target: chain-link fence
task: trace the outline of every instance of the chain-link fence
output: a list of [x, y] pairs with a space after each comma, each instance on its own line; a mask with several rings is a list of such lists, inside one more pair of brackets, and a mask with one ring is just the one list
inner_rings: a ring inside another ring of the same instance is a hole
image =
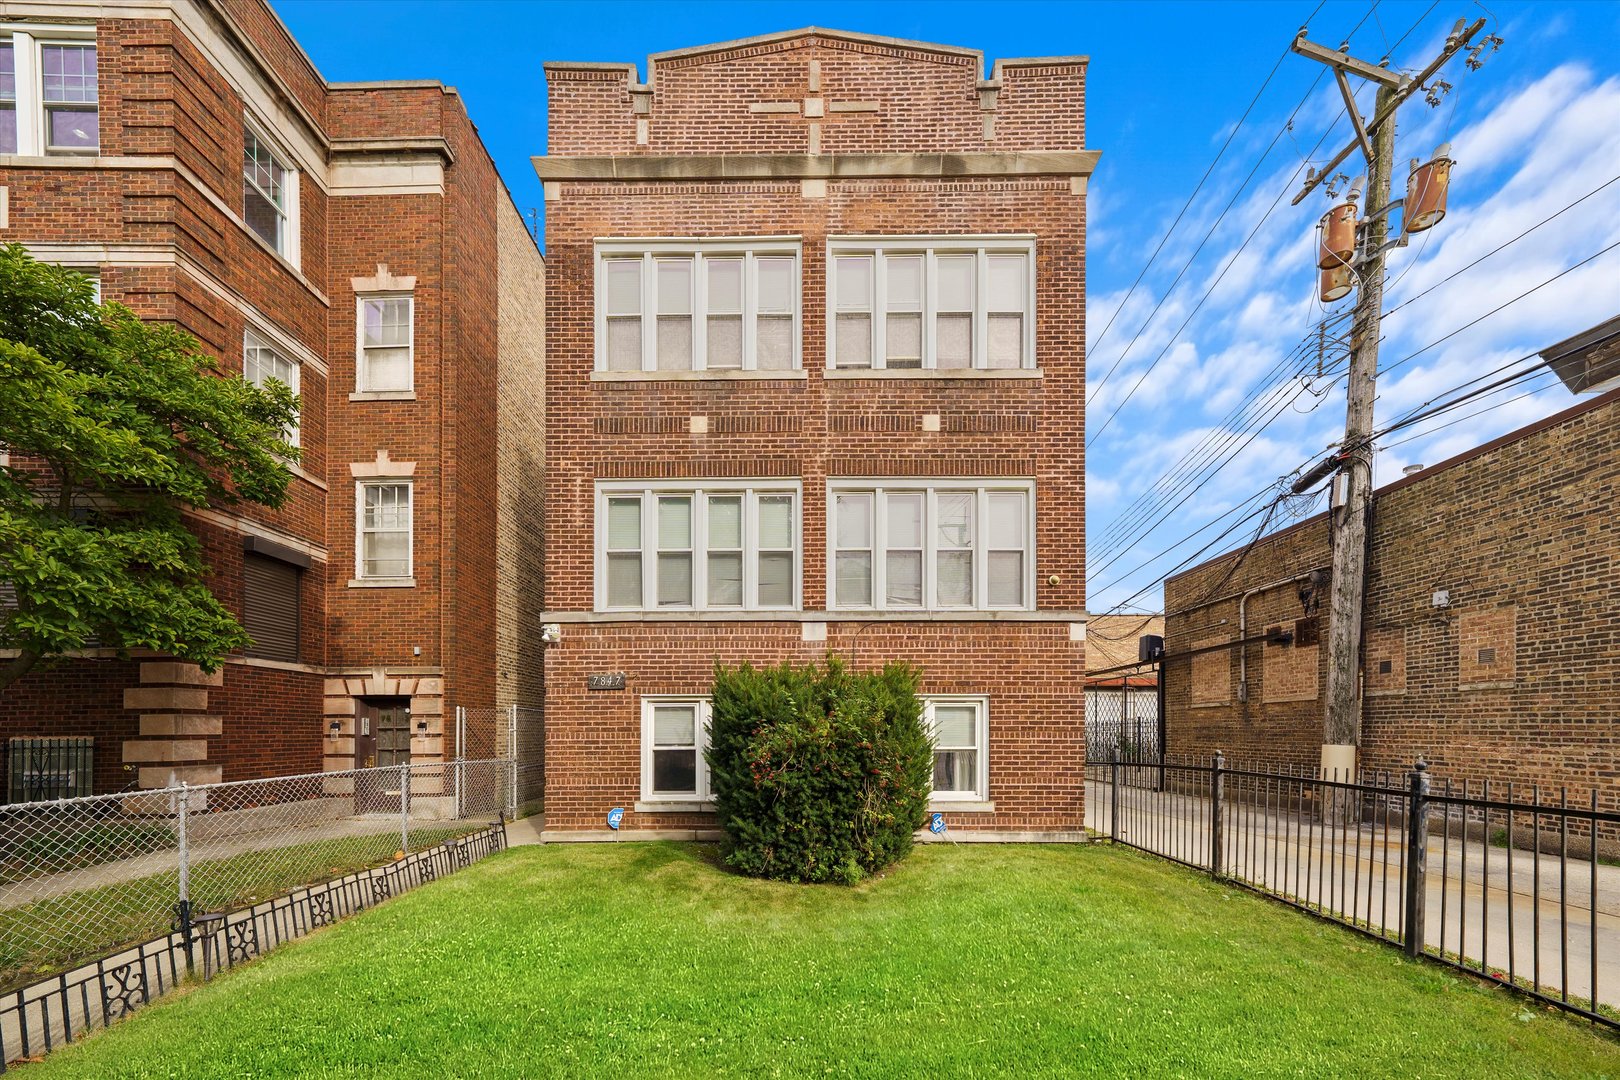
[[1086, 736], [1088, 761], [1108, 761], [1117, 749], [1122, 759], [1130, 761], [1158, 761], [1165, 749], [1161, 746], [1157, 687], [1117, 687], [1089, 687], [1086, 691]]
[[500, 821], [510, 804], [511, 762], [498, 758], [312, 774], [0, 806], [0, 994], [216, 915], [362, 870], [391, 863]]
[[541, 809], [544, 774], [544, 733], [541, 708], [510, 705], [502, 707], [458, 706], [455, 711], [457, 756], [469, 759], [505, 758], [510, 762], [511, 776], [508, 789], [513, 803], [507, 808], [508, 816], [514, 817]]

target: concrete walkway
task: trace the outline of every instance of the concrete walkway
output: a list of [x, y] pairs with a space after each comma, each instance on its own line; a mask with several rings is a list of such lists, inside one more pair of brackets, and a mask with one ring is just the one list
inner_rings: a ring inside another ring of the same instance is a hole
[[[1449, 838], [1431, 835], [1427, 847], [1425, 944], [1467, 957], [1475, 968], [1482, 956], [1490, 969], [1534, 981], [1545, 990], [1589, 998], [1596, 979], [1598, 1002], [1620, 1006], [1620, 868], [1571, 859], [1561, 864], [1557, 855], [1463, 841], [1456, 823]], [[1226, 804], [1222, 867], [1226, 876], [1397, 935], [1402, 925], [1404, 836], [1401, 824], [1324, 827], [1318, 817], [1233, 801]], [[1119, 792], [1119, 840], [1207, 868], [1210, 854], [1211, 803], [1207, 797], [1121, 785]], [[1107, 782], [1087, 782], [1087, 826], [1104, 835], [1111, 834], [1111, 793]]]

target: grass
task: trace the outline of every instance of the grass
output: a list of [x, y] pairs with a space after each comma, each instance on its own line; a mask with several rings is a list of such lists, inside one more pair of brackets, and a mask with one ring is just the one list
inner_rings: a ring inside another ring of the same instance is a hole
[[[151, 939], [170, 931], [177, 895], [178, 871], [171, 871], [78, 891], [0, 911], [0, 992], [73, 967], [119, 948]], [[194, 909], [199, 912], [230, 910], [276, 897], [303, 885], [316, 884], [391, 861], [400, 841], [397, 832], [319, 841], [284, 848], [252, 851], [193, 865], [190, 890]], [[412, 851], [430, 847], [469, 830], [464, 827], [415, 827], [411, 832]]]
[[717, 868], [708, 849], [672, 843], [530, 847], [501, 854], [294, 944], [29, 1067], [26, 1076], [588, 1076], [831, 1075], [1434, 1076], [1620, 1076], [1620, 1042], [1477, 981], [1403, 958], [1396, 950], [1133, 852], [1103, 847], [925, 846], [892, 873], [854, 888], [791, 886], [737, 878]]
[[43, 874], [83, 868], [170, 848], [176, 844], [173, 826], [116, 822], [95, 824], [71, 830], [52, 830], [37, 834], [28, 832], [28, 819], [23, 819], [14, 827], [25, 834], [13, 840], [0, 834], [0, 886]]

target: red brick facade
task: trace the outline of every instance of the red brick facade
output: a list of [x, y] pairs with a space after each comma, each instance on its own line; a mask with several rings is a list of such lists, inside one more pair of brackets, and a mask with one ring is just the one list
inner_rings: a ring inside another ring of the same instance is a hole
[[[1373, 507], [1363, 660], [1362, 766], [1403, 771], [1422, 755], [1442, 780], [1539, 785], [1554, 798], [1564, 784], [1582, 804], [1594, 788], [1607, 809], [1617, 806], [1620, 745], [1615, 674], [1620, 668], [1615, 599], [1620, 593], [1620, 523], [1614, 512], [1614, 493], [1620, 481], [1620, 392], [1613, 392], [1378, 490]], [[1324, 648], [1257, 644], [1167, 662], [1165, 673], [1169, 750], [1202, 755], [1221, 749], [1232, 762], [1277, 762], [1314, 769], [1320, 758], [1327, 659]], [[1294, 625], [1305, 613], [1298, 591], [1307, 574], [1330, 564], [1328, 521], [1320, 515], [1260, 541], [1227, 578], [1234, 556], [1225, 556], [1176, 576], [1166, 583], [1166, 645], [1170, 655]]]
[[[82, 18], [74, 6], [8, 23], [35, 37], [72, 33], [96, 46], [99, 149], [92, 154], [0, 155], [0, 187], [6, 195], [0, 242], [22, 242], [40, 258], [98, 273], [104, 297], [188, 330], [230, 371], [242, 371], [245, 333], [256, 333], [300, 370], [302, 459], [285, 509], [247, 508], [191, 515], [211, 568], [210, 586], [233, 611], [242, 606], [244, 542], [255, 538], [308, 563], [301, 573], [298, 656], [288, 662], [232, 657], [214, 679], [169, 665], [86, 657], [49, 666], [0, 696], [0, 737], [95, 735], [97, 791], [165, 781], [170, 773], [195, 781], [353, 767], [355, 700], [366, 695], [412, 696], [414, 758], [450, 755], [448, 713], [456, 704], [496, 705], [497, 379], [519, 353], [502, 349], [498, 329], [501, 292], [511, 280], [544, 281], [534, 245], [497, 244], [498, 224], [517, 215], [457, 93], [435, 82], [328, 84], [263, 0], [113, 1]], [[409, 584], [356, 588], [357, 481], [372, 476], [411, 483], [413, 564]], [[357, 296], [367, 290], [411, 297], [412, 377], [409, 393], [362, 393], [357, 377]], [[243, 153], [249, 131], [269, 145], [291, 177], [290, 241], [278, 251], [244, 224]]]
[[[959, 835], [1070, 837], [1083, 827], [1084, 483], [1083, 441], [1085, 181], [1095, 156], [1083, 148], [1084, 58], [1003, 62], [986, 81], [978, 52], [825, 31], [803, 31], [653, 57], [645, 85], [630, 65], [549, 65], [549, 156], [535, 160], [547, 190], [546, 618], [559, 636], [546, 658], [546, 828], [554, 834], [605, 837], [607, 810], [622, 806], [627, 833], [712, 829], [712, 814], [643, 798], [642, 700], [647, 695], [707, 693], [714, 663], [814, 661], [838, 653], [862, 669], [901, 659], [923, 668], [924, 693], [988, 696], [988, 790], [980, 804], [946, 815]], [[1034, 363], [1019, 371], [828, 371], [828, 238], [855, 237], [1033, 237]], [[1028, 610], [960, 613], [835, 610], [828, 583], [828, 481], [869, 479], [1031, 481], [1034, 491], [1033, 600]], [[800, 250], [797, 284], [800, 371], [598, 372], [597, 245], [648, 237], [686, 241], [785, 237]], [[650, 611], [645, 614], [598, 610], [597, 485], [607, 481], [724, 482], [727, 478], [798, 483], [800, 547], [795, 562], [799, 603], [789, 612]], [[587, 675], [624, 673], [623, 690], [587, 690]]]

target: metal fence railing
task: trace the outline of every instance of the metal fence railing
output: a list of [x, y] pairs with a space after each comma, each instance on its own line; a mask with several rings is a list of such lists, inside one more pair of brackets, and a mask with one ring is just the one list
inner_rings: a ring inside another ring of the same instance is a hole
[[1595, 793], [1576, 803], [1563, 788], [1552, 797], [1535, 787], [1436, 783], [1421, 762], [1407, 774], [1369, 773], [1352, 777], [1230, 767], [1218, 753], [1206, 761], [1131, 762], [1114, 753], [1108, 761], [1087, 761], [1087, 828], [1122, 844], [1190, 866], [1395, 945], [1516, 989], [1612, 1028], [1620, 1028], [1620, 867], [1605, 859], [1598, 839], [1620, 826], [1620, 814], [1599, 810]]
[[515, 705], [496, 707], [457, 706], [454, 713], [456, 730], [455, 751], [459, 758], [474, 759], [504, 758], [509, 762], [510, 775], [508, 789], [510, 803], [506, 812], [510, 818], [538, 807], [543, 797], [544, 763], [544, 732], [540, 709]]
[[157, 996], [190, 972], [211, 973], [460, 866], [504, 844], [504, 823], [513, 775], [510, 760], [497, 758], [330, 772], [0, 806], [0, 1063], [45, 1050], [87, 1027], [101, 1025]]

